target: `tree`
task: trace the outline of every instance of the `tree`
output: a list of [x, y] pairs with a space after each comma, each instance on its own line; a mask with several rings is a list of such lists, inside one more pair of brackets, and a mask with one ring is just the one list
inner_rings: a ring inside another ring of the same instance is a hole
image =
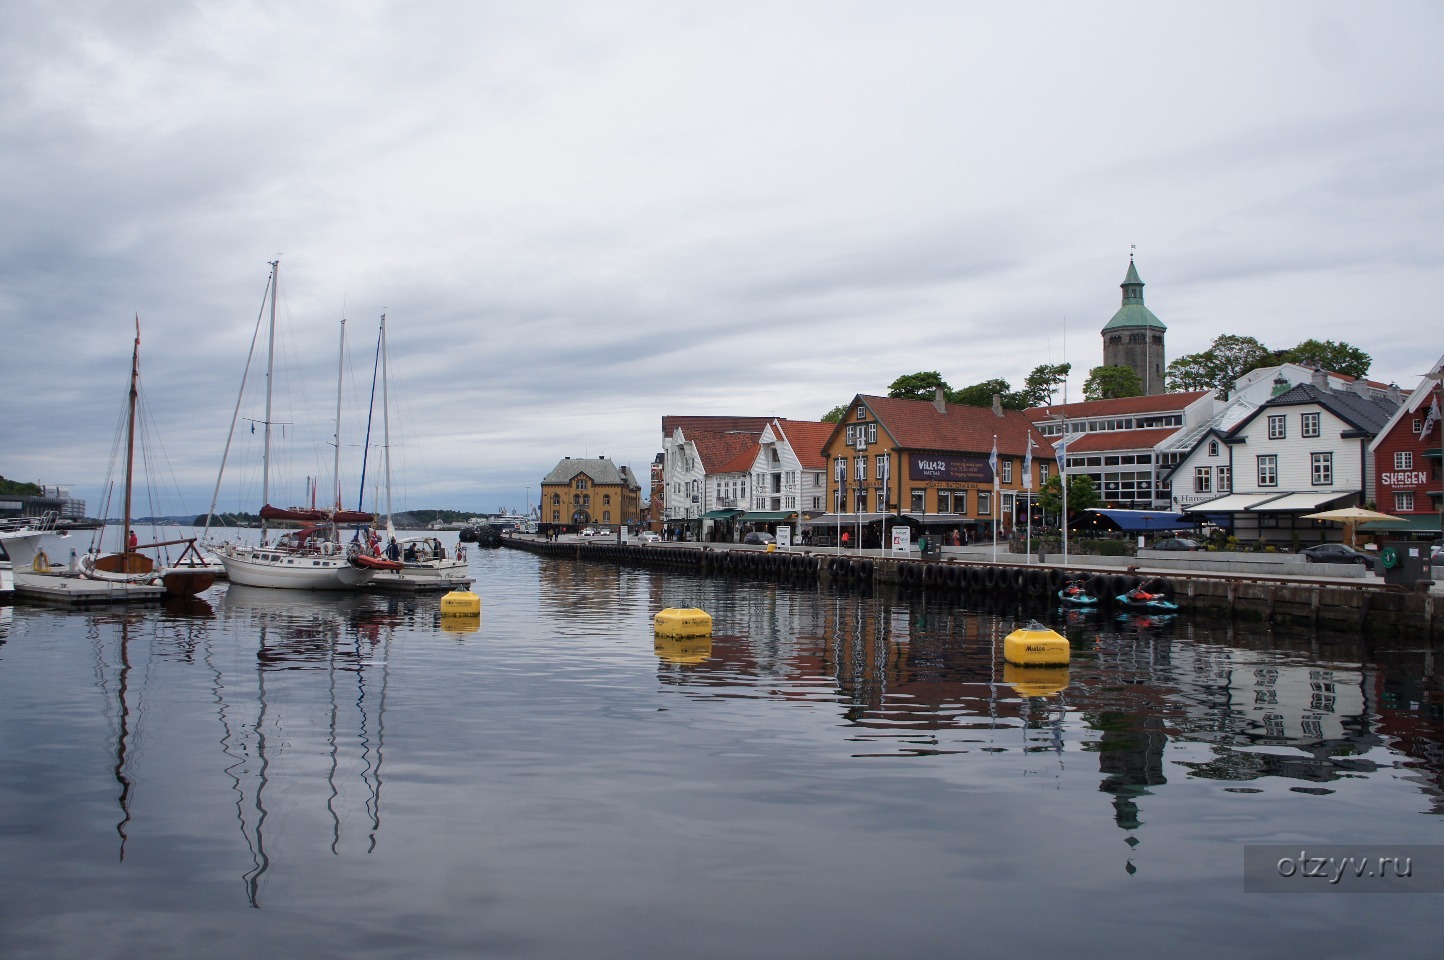
[[[1068, 507], [1070, 515], [1094, 507], [1101, 501], [1094, 483], [1087, 475], [1073, 474], [1068, 477]], [[1043, 486], [1038, 497], [1039, 504], [1046, 513], [1061, 514], [1062, 508], [1062, 485], [1059, 473], [1053, 473]]]
[[934, 400], [938, 386], [946, 393], [951, 389], [938, 371], [927, 371], [899, 376], [890, 386], [888, 396], [892, 398], [920, 400]]
[[1225, 334], [1216, 338], [1208, 349], [1199, 353], [1181, 356], [1169, 364], [1165, 373], [1166, 384], [1170, 390], [1183, 391], [1216, 389], [1223, 395], [1231, 390], [1235, 381], [1244, 374], [1273, 362], [1273, 354], [1259, 341], [1253, 337]]
[[828, 412], [821, 417], [821, 422], [834, 423], [834, 424], [842, 422], [849, 405], [839, 405]]
[[1129, 367], [1117, 366], [1100, 366], [1092, 369], [1084, 385], [1084, 399], [1090, 401], [1143, 395], [1143, 384], [1136, 371]]
[[1283, 361], [1307, 365], [1361, 379], [1367, 376], [1372, 363], [1371, 357], [1358, 348], [1344, 342], [1322, 341], [1310, 338], [1289, 350], [1283, 351], [1281, 357]]
[[1065, 383], [1071, 370], [1071, 363], [1060, 364], [1039, 364], [1026, 378], [1020, 397], [1025, 408], [1045, 406], [1053, 402], [1055, 389]]
[[1003, 399], [1003, 407], [1013, 409], [1021, 409], [1021, 396], [1012, 394], [1010, 384], [1005, 380], [996, 378], [977, 384], [962, 388], [947, 395], [948, 402], [956, 404], [984, 407], [991, 407], [993, 395], [1000, 395]]

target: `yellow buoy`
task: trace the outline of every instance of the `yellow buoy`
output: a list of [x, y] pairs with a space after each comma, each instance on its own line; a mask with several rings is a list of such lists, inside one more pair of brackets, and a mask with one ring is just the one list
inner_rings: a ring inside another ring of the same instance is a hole
[[1068, 667], [1024, 667], [1005, 662], [1003, 670], [1003, 680], [1023, 696], [1036, 697], [1046, 697], [1066, 689], [1070, 681]]
[[443, 617], [452, 616], [479, 616], [481, 611], [481, 602], [479, 596], [469, 591], [452, 591], [442, 597], [440, 603], [440, 612]]
[[712, 627], [712, 617], [703, 610], [692, 608], [667, 608], [654, 615], [654, 626], [656, 634], [664, 636], [699, 636], [710, 635]]
[[474, 633], [479, 631], [481, 620], [480, 613], [474, 614], [453, 614], [443, 615], [440, 620], [440, 627], [442, 631], [452, 633]]
[[1069, 661], [1070, 650], [1068, 640], [1056, 632], [1034, 621], [1010, 634], [1004, 639], [1004, 661], [1021, 666], [1066, 666]]

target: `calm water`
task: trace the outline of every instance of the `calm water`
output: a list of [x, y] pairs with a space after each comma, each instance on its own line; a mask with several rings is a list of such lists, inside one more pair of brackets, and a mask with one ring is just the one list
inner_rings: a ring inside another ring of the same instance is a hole
[[[1048, 618], [1075, 646], [1072, 669], [1021, 695], [1001, 661], [1002, 638], [1027, 615], [1015, 607], [972, 611], [924, 604], [917, 596], [841, 594], [542, 559], [518, 551], [472, 551], [484, 614], [476, 633], [441, 630], [438, 598], [299, 597], [222, 585], [190, 609], [68, 612], [21, 606], [0, 615], [0, 957], [203, 957], [871, 958], [887, 956], [1122, 956], [1148, 949], [1174, 957], [1437, 956], [1441, 895], [1245, 894], [1241, 849], [1249, 843], [1444, 843], [1444, 696], [1431, 650], [1337, 638], [1289, 638], [1191, 623]], [[714, 615], [712, 641], [659, 642], [650, 625], [659, 608], [697, 605]]]

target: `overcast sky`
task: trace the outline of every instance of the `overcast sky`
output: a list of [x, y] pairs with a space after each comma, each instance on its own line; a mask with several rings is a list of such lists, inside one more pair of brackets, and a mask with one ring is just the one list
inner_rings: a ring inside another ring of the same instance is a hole
[[[284, 407], [287, 442], [311, 438], [305, 475], [334, 430], [339, 320], [348, 318], [343, 481], [354, 501], [361, 435], [379, 315], [388, 314], [396, 506], [476, 510], [526, 506], [559, 458], [606, 455], [645, 478], [665, 415], [742, 414], [814, 419], [858, 393], [883, 393], [898, 374], [937, 369], [954, 388], [1001, 376], [1017, 387], [1039, 362], [1073, 362], [1072, 398], [1101, 356], [1100, 329], [1116, 310], [1132, 244], [1149, 306], [1167, 325], [1168, 358], [1205, 349], [1218, 333], [1245, 333], [1281, 349], [1309, 337], [1349, 341], [1374, 357], [1373, 377], [1410, 388], [1444, 349], [1444, 67], [1444, 7], [1436, 2], [1103, 3], [843, 2], [113, 2], [9, 0], [0, 8], [0, 324], [5, 412], [0, 424], [0, 475], [69, 486], [97, 512], [127, 382], [134, 315], [141, 319], [143, 391], [177, 512], [204, 512], [211, 499], [271, 261], [279, 257], [287, 365], [307, 367], [276, 382], [308, 394]], [[226, 480], [257, 458], [244, 414]], [[257, 509], [256, 492], [222, 486], [220, 509]], [[270, 498], [281, 505], [305, 499], [295, 474]]]

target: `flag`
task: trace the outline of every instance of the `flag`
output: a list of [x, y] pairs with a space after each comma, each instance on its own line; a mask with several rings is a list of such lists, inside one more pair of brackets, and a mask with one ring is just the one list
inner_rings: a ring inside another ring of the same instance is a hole
[[999, 479], [998, 468], [998, 454], [996, 446], [996, 436], [994, 436], [992, 448], [988, 462], [993, 474], [994, 483], [997, 484]]
[[1032, 480], [1032, 470], [1033, 450], [1036, 445], [1030, 434], [1028, 441], [1028, 445], [1023, 464], [1023, 470], [1022, 485], [1025, 490], [1031, 490], [1033, 485]]
[[837, 504], [837, 513], [843, 513], [846, 502], [846, 459], [839, 458], [837, 462], [837, 481], [838, 485]]
[[1434, 425], [1441, 419], [1441, 413], [1438, 395], [1433, 398], [1432, 403], [1421, 429], [1421, 436], [1428, 436], [1431, 432]]

